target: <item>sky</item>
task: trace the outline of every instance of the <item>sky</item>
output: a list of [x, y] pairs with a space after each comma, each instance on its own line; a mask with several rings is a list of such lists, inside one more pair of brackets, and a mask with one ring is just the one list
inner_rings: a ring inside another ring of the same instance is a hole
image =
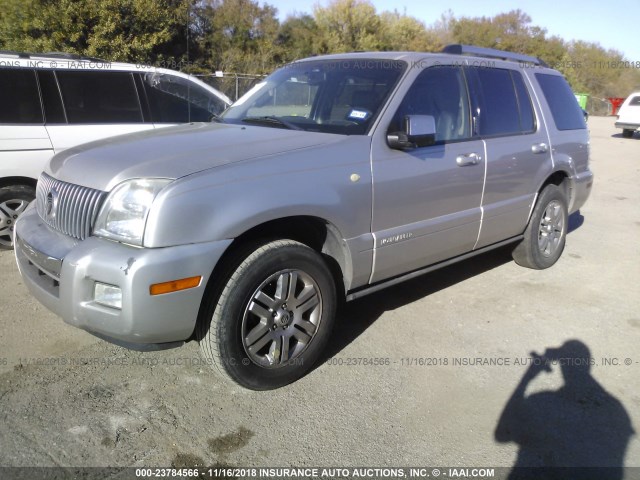
[[[546, 28], [549, 34], [559, 36], [567, 40], [582, 40], [599, 43], [606, 48], [613, 48], [623, 53], [628, 60], [640, 61], [640, 23], [638, 13], [640, 13], [640, 0], [616, 0], [609, 2], [602, 0], [523, 0], [519, 1], [509, 0], [449, 0], [445, 1], [423, 0], [370, 0], [379, 12], [396, 9], [401, 13], [406, 13], [419, 19], [429, 25], [439, 19], [442, 13], [450, 9], [456, 17], [465, 16], [491, 16], [519, 8], [530, 16], [534, 25]], [[329, 0], [267, 0], [266, 2], [276, 7], [281, 20], [294, 13], [312, 13], [314, 4], [327, 5]]]

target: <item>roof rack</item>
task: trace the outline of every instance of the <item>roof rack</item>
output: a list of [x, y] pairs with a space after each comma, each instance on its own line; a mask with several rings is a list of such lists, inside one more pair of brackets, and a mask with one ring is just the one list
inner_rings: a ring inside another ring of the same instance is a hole
[[104, 63], [109, 63], [109, 61], [102, 59], [73, 53], [57, 52], [47, 52], [40, 54], [29, 54], [32, 56], [52, 58], [57, 58], [73, 60], [85, 60]]
[[73, 53], [57, 52], [35, 53], [0, 50], [0, 54], [11, 55], [15, 55], [20, 58], [24, 58], [26, 59], [35, 57], [38, 58], [50, 58], [72, 60], [81, 60], [104, 63], [109, 63], [109, 61], [102, 59], [97, 58]]
[[450, 44], [443, 48], [442, 53], [461, 55], [475, 56], [500, 59], [510, 61], [516, 61], [522, 63], [529, 63], [544, 67], [549, 67], [544, 61], [539, 58], [531, 56], [493, 49], [459, 44]]

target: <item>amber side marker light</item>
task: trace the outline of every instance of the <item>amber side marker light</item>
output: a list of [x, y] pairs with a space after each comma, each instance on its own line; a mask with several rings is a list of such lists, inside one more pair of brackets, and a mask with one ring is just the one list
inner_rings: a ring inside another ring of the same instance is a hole
[[150, 295], [159, 295], [178, 291], [197, 287], [200, 285], [202, 277], [200, 276], [191, 277], [150, 285]]

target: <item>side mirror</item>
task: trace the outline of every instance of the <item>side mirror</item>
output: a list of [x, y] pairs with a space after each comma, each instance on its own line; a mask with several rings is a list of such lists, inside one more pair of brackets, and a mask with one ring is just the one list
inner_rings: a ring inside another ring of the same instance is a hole
[[436, 134], [435, 117], [428, 115], [410, 115], [405, 117], [404, 124], [404, 131], [394, 132], [387, 135], [387, 142], [390, 148], [404, 150], [428, 146], [434, 144]]

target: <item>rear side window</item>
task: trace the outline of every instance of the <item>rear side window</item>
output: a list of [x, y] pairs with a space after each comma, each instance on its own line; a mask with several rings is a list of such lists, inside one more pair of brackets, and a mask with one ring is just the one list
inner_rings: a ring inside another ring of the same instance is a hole
[[58, 87], [54, 72], [52, 71], [38, 71], [38, 80], [39, 80], [45, 114], [45, 122], [48, 124], [53, 124], [66, 123], [66, 119], [63, 108], [61, 96]]
[[144, 82], [153, 122], [158, 123], [183, 123], [197, 121], [207, 122], [224, 111], [226, 107], [225, 103], [213, 94], [186, 79], [176, 76], [159, 73], [150, 73], [145, 75]]
[[637, 96], [632, 98], [629, 104], [629, 106], [640, 106], [640, 96]]
[[9, 124], [43, 124], [43, 118], [39, 94], [36, 80], [35, 71], [28, 69], [0, 69], [0, 123]]
[[72, 124], [140, 123], [143, 121], [140, 105], [132, 74], [125, 72], [68, 71], [58, 71], [56, 73], [62, 94], [68, 122]]
[[550, 108], [557, 130], [566, 130], [585, 129], [586, 126], [583, 113], [573, 93], [566, 80], [562, 76], [536, 73], [535, 75]]
[[475, 75], [475, 91], [479, 109], [479, 113], [476, 125], [477, 135], [484, 136], [512, 135], [532, 132], [536, 129], [530, 97], [520, 73], [505, 69], [487, 68], [469, 68], [471, 76]]

